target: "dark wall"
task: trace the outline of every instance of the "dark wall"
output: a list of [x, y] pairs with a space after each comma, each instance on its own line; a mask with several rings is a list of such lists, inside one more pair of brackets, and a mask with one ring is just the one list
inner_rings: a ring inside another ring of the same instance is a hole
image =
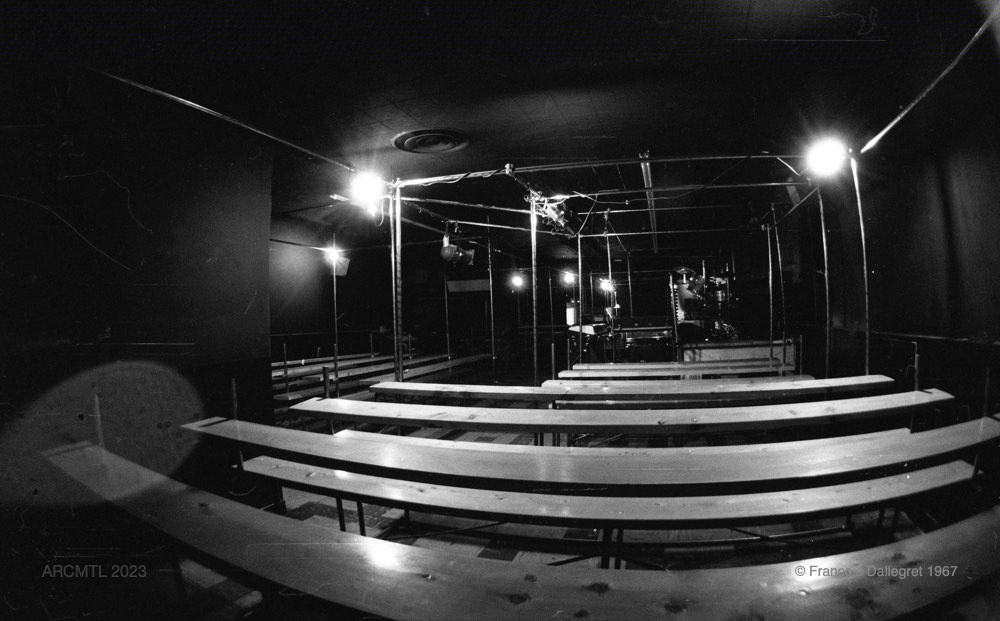
[[183, 470], [196, 443], [178, 426], [193, 419], [233, 414], [234, 392], [241, 418], [268, 419], [268, 279], [267, 242], [270, 205], [271, 149], [262, 139], [197, 111], [79, 69], [29, 67], [2, 72], [4, 133], [0, 154], [4, 175], [2, 250], [0, 332], [5, 409], [0, 443], [5, 451], [15, 444], [28, 453], [55, 443], [95, 439], [92, 417], [98, 397], [108, 449], [164, 471]]

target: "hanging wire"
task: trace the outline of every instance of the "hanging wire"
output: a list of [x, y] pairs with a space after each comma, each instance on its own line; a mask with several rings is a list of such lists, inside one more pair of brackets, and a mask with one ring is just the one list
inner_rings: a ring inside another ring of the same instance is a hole
[[890, 131], [932, 91], [959, 63], [967, 54], [972, 47], [982, 36], [989, 29], [990, 23], [1000, 15], [1000, 0], [994, 7], [991, 13], [970, 40], [935, 80], [934, 80], [882, 130], [871, 139], [861, 149], [859, 153], [863, 154], [875, 147], [882, 138]]
[[64, 224], [78, 237], [94, 250], [115, 264], [130, 272], [134, 272], [135, 268], [129, 266], [116, 259], [112, 256], [97, 246], [67, 220], [52, 208], [48, 206], [26, 198], [5, 194], [0, 194], [0, 198], [31, 205], [44, 210], [56, 218]]

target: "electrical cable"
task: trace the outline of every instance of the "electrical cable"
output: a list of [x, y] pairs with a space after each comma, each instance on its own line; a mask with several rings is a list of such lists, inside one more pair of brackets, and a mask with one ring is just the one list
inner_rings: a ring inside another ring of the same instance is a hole
[[132, 272], [137, 270], [116, 259], [93, 243], [67, 220], [50, 207], [32, 200], [7, 194], [0, 194], [0, 198], [28, 204], [41, 208], [59, 220], [64, 224], [76, 235], [95, 251], [109, 260], [126, 270]]

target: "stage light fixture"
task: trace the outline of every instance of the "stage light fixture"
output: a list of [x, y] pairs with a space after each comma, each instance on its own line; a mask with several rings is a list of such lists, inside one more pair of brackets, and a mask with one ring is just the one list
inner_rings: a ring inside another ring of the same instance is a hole
[[826, 138], [815, 143], [807, 153], [806, 161], [807, 165], [806, 172], [818, 177], [828, 177], [838, 173], [847, 158], [847, 149], [841, 141], [833, 138]]
[[525, 281], [523, 277], [519, 274], [516, 274], [511, 277], [510, 282], [511, 286], [516, 289], [520, 289], [524, 287]]
[[609, 292], [614, 291], [614, 285], [610, 280], [606, 279], [599, 279], [599, 287], [602, 291]]
[[368, 213], [374, 217], [377, 213], [380, 201], [387, 194], [386, 184], [383, 180], [373, 173], [369, 172], [360, 172], [351, 179], [350, 194], [353, 201], [364, 208]]
[[562, 281], [564, 285], [570, 286], [576, 283], [576, 274], [569, 272], [562, 272]]

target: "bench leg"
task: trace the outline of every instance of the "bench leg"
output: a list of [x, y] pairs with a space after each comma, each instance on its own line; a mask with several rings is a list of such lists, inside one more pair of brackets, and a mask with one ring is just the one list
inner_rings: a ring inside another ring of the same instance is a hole
[[342, 532], [346, 532], [346, 523], [344, 515], [342, 499], [337, 496], [336, 501], [338, 516], [339, 527]]
[[600, 569], [609, 569], [609, 564], [610, 556], [609, 554], [613, 529], [608, 529], [606, 528], [602, 530], [602, 540], [603, 546], [600, 564]]
[[876, 527], [877, 530], [881, 530], [885, 513], [885, 507], [881, 507], [879, 511]]
[[898, 506], [894, 508], [893, 519], [891, 523], [891, 527], [894, 531], [897, 527], [900, 515], [900, 510]]
[[364, 516], [362, 503], [359, 500], [357, 503], [357, 510], [359, 521], [359, 532], [361, 536], [366, 536], [366, 529], [364, 520]]
[[621, 569], [622, 559], [621, 554], [622, 550], [622, 546], [624, 538], [624, 529], [619, 527], [616, 540], [618, 545], [617, 550], [618, 552], [615, 557], [615, 569]]

